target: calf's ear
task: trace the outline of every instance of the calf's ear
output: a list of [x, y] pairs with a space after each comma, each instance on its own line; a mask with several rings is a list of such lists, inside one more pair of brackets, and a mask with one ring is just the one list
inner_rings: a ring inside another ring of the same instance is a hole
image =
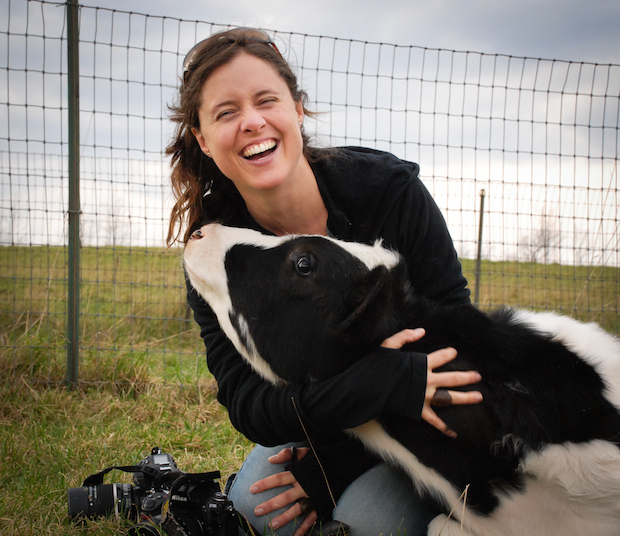
[[[352, 330], [358, 334], [369, 336], [380, 331], [380, 327], [388, 306], [389, 293], [387, 289], [389, 285], [389, 270], [383, 266], [379, 266], [367, 273], [359, 284], [355, 288], [350, 298], [352, 310], [346, 318], [338, 325], [338, 331], [345, 332]], [[366, 325], [370, 331], [363, 328]]]

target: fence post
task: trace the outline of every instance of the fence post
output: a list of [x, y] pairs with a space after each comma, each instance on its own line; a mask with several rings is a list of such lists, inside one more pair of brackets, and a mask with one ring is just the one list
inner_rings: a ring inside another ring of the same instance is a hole
[[475, 305], [479, 304], [480, 281], [481, 273], [481, 259], [482, 243], [483, 223], [484, 205], [484, 201], [486, 193], [483, 188], [480, 192], [480, 205], [479, 224], [478, 243], [476, 263], [475, 274], [475, 294], [474, 301]]
[[80, 162], [79, 79], [79, 8], [76, 0], [67, 0], [66, 8], [67, 18], [68, 88], [68, 161], [69, 182], [68, 203], [68, 299], [67, 311], [68, 315], [67, 338], [67, 370], [66, 385], [71, 390], [78, 381], [79, 351], [80, 259]]

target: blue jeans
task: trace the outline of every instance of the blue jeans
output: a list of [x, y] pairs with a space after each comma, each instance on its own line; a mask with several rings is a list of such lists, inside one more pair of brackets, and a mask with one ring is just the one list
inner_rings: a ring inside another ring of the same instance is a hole
[[[350, 525], [350, 536], [426, 536], [428, 523], [437, 515], [433, 508], [421, 499], [406, 476], [386, 464], [380, 464], [362, 475], [350, 485], [341, 496], [333, 513], [333, 518]], [[261, 535], [289, 536], [294, 533], [300, 522], [298, 518], [274, 531], [268, 527], [268, 522], [285, 510], [279, 510], [260, 517], [254, 516], [254, 508], [282, 492], [283, 488], [272, 489], [259, 494], [249, 493], [250, 486], [261, 479], [284, 470], [283, 465], [271, 464], [268, 460], [269, 456], [276, 454], [286, 447], [300, 444], [290, 444], [271, 448], [256, 446], [249, 455], [238, 473], [229, 493], [235, 507]]]

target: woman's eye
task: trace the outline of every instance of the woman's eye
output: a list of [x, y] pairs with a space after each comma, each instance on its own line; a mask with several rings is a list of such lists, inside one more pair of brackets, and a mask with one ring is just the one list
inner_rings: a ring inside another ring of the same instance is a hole
[[311, 274], [313, 270], [313, 264], [312, 259], [308, 256], [301, 256], [296, 262], [296, 270], [298, 274], [303, 276], [307, 276]]

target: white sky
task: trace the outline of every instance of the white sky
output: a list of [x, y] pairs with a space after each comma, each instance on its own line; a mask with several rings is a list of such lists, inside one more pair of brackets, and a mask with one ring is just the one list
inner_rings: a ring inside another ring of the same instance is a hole
[[[541, 85], [566, 71], [566, 86], [555, 82], [553, 95], [530, 91], [516, 104], [514, 93], [495, 94], [489, 103], [489, 79], [474, 92], [470, 86], [467, 99], [458, 97], [459, 83], [453, 86], [454, 99], [443, 100], [435, 107], [436, 94], [445, 97], [446, 83], [415, 99], [421, 113], [405, 123], [401, 113], [380, 122], [370, 104], [370, 117], [364, 116], [354, 106], [347, 113], [340, 79], [325, 80], [309, 73], [302, 83], [310, 91], [326, 91], [330, 94], [316, 100], [336, 103], [323, 123], [309, 126], [309, 132], [337, 137], [327, 143], [368, 145], [370, 140], [397, 140], [396, 147], [380, 145], [377, 147], [421, 163], [425, 179], [432, 177], [433, 194], [445, 212], [454, 239], [464, 241], [459, 252], [472, 258], [479, 189], [487, 188], [487, 204], [502, 221], [488, 219], [488, 228], [504, 234], [489, 241], [502, 247], [522, 241], [522, 236], [540, 226], [539, 215], [553, 216], [566, 237], [568, 256], [563, 263], [591, 261], [595, 251], [614, 254], [601, 262], [620, 266], [620, 253], [616, 213], [620, 204], [618, 189], [605, 189], [617, 176], [618, 135], [612, 127], [618, 123], [617, 99], [620, 70], [565, 63], [554, 67], [552, 78], [548, 62], [519, 61], [523, 57], [620, 65], [620, 0], [78, 0], [83, 5], [190, 21], [253, 26], [281, 32], [428, 48], [517, 56], [517, 59], [502, 57], [497, 62], [498, 85], [509, 85], [506, 63], [532, 88], [532, 76], [540, 77]], [[161, 242], [169, 209], [162, 207], [162, 184], [167, 184], [168, 161], [159, 158], [171, 125], [158, 119], [171, 95], [162, 96], [150, 74], [151, 86], [111, 84], [104, 79], [117, 67], [116, 78], [125, 79], [130, 54], [102, 45], [109, 36], [102, 30], [101, 43], [95, 51], [90, 37], [82, 45], [82, 170], [91, 178], [83, 183], [82, 209], [85, 228], [98, 232], [94, 240], [117, 243], [117, 234], [124, 232], [123, 240]], [[0, 180], [4, 169], [13, 166], [13, 176], [30, 178], [18, 185], [6, 181], [5, 188], [11, 188], [12, 206], [0, 214], [0, 243], [37, 243], [64, 239], [64, 212], [60, 175], [57, 177], [49, 170], [59, 168], [37, 160], [31, 152], [42, 152], [41, 142], [27, 144], [43, 131], [49, 147], [56, 147], [63, 123], [52, 80], [42, 85], [37, 77], [40, 69], [39, 6], [33, 6], [32, 21], [18, 20], [26, 12], [26, 0], [11, 0], [10, 132], [3, 139], [0, 131]], [[132, 61], [142, 62], [131, 76], [137, 81], [151, 73], [166, 73], [165, 92], [175, 86], [179, 55], [164, 55], [167, 64], [149, 71], [137, 47]], [[346, 94], [392, 103], [392, 99], [404, 98], [400, 86], [379, 95], [371, 80], [363, 88], [359, 77], [351, 80]], [[448, 140], [448, 104], [463, 106], [464, 117], [472, 116], [470, 104], [481, 105], [483, 119], [452, 130]], [[610, 99], [571, 96], [575, 85], [597, 84], [595, 93], [605, 93]], [[46, 25], [63, 24], [64, 10], [52, 5], [45, 10]], [[490, 104], [509, 107], [512, 121], [491, 120]], [[182, 33], [168, 50], [190, 48], [195, 36]], [[147, 126], [121, 113], [131, 105], [150, 119]], [[28, 57], [32, 80], [26, 92], [19, 62]], [[469, 67], [475, 75], [477, 60], [481, 73], [490, 66], [482, 58], [471, 58]], [[445, 61], [457, 71], [464, 54], [447, 55]], [[28, 26], [34, 37], [30, 47], [17, 37]], [[596, 129], [571, 129], [571, 123], [591, 123]], [[574, 184], [571, 201], [559, 185]], [[115, 30], [122, 32], [127, 17], [117, 17]], [[526, 223], [511, 216], [516, 202]], [[568, 161], [558, 154], [592, 155]], [[576, 258], [584, 240], [588, 259]], [[143, 149], [149, 149], [149, 162], [144, 157], [132, 160]], [[474, 140], [479, 150], [475, 157], [469, 149]], [[100, 14], [103, 29], [111, 13]], [[47, 238], [38, 231], [48, 224]], [[541, 157], [541, 149], [556, 156]], [[463, 154], [454, 152], [455, 147], [465, 147]], [[97, 78], [93, 62], [102, 70]], [[352, 139], [345, 137], [351, 124]], [[588, 196], [579, 194], [588, 185]], [[443, 118], [435, 123], [435, 111]]]
[[610, 0], [271, 0], [267, 1], [245, 0], [80, 0], [81, 4], [162, 16], [227, 24], [253, 26], [274, 30], [387, 43], [542, 58], [603, 63], [620, 63], [620, 0]]

